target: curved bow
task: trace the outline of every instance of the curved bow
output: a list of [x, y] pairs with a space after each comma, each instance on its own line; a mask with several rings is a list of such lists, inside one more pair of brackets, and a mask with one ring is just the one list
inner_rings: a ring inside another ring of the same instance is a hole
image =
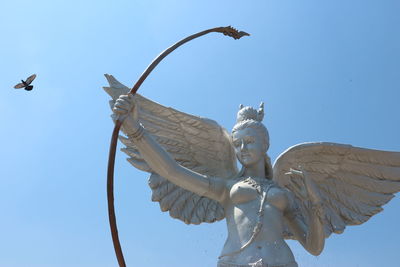
[[[123, 120], [117, 118], [114, 128], [111, 139], [108, 164], [107, 177], [107, 192], [108, 206], [109, 220], [113, 243], [117, 259], [120, 267], [125, 267], [126, 265], [119, 240], [114, 207], [114, 171], [116, 148], [119, 131], [122, 125]], [[237, 30], [230, 26], [227, 27], [219, 27], [206, 30], [189, 36], [176, 43], [162, 52], [159, 56], [156, 57], [143, 73], [128, 94], [134, 95], [147, 77], [156, 66], [169, 54], [181, 45], [194, 39], [212, 32], [218, 32], [233, 38], [235, 39], [239, 39], [244, 36], [249, 36], [249, 34], [245, 32]]]

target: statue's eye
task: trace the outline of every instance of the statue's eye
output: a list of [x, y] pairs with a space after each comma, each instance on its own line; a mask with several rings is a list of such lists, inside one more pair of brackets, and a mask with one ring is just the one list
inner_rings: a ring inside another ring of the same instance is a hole
[[247, 143], [245, 144], [250, 144], [255, 142], [255, 138], [250, 136], [248, 137], [247, 137], [245, 141]]

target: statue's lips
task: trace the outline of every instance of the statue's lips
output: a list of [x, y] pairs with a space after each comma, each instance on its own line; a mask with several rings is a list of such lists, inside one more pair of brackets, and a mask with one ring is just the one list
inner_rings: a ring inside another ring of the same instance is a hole
[[246, 159], [247, 158], [251, 158], [251, 154], [246, 153], [242, 153], [241, 156], [241, 158]]

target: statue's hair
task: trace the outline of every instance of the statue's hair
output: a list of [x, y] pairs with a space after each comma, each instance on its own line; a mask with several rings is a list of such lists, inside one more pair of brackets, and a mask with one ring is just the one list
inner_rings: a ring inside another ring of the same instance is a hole
[[240, 105], [239, 110], [237, 116], [237, 122], [234, 126], [232, 130], [232, 134], [240, 130], [248, 128], [252, 128], [256, 130], [263, 139], [263, 144], [265, 144], [264, 151], [265, 149], [265, 164], [266, 178], [272, 179], [272, 168], [271, 161], [269, 157], [266, 153], [269, 147], [269, 135], [268, 131], [262, 122], [261, 122], [264, 116], [264, 104], [261, 102], [260, 107], [257, 111], [252, 107]]

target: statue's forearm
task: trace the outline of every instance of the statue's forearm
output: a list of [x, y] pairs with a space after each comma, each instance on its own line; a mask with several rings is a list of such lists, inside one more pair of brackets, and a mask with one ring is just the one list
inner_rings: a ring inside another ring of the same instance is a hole
[[321, 253], [324, 247], [325, 237], [323, 224], [322, 220], [323, 216], [323, 209], [321, 205], [322, 204], [315, 204], [312, 209], [310, 213], [310, 218], [309, 227], [306, 240], [306, 249], [312, 254], [317, 256]]
[[202, 196], [206, 195], [214, 199], [222, 195], [222, 192], [215, 192], [223, 188], [215, 185], [215, 179], [211, 180], [205, 176], [190, 170], [178, 164], [165, 149], [158, 144], [151, 136], [142, 129], [141, 128], [141, 133], [128, 135], [130, 139], [134, 142], [140, 153], [143, 158], [153, 171], [177, 185], [185, 189]]
[[[308, 219], [309, 217], [308, 225], [305, 225], [299, 213], [300, 211], [297, 207], [289, 209], [289, 211], [285, 214], [288, 223], [295, 237], [302, 245], [308, 252], [314, 255], [319, 255], [322, 251], [324, 247], [325, 237], [323, 221], [324, 215], [324, 210], [322, 205], [322, 201], [318, 192], [318, 188], [317, 187], [308, 175], [304, 174], [305, 173], [303, 170], [303, 175], [307, 193], [308, 194], [308, 198], [311, 203], [311, 208], [308, 212]], [[292, 194], [288, 197], [293, 199]]]
[[314, 255], [318, 255], [323, 251], [325, 238], [324, 236], [323, 225], [317, 215], [313, 213], [314, 214], [310, 214], [310, 219], [309, 223], [307, 227], [299, 217], [295, 213], [291, 216], [288, 214], [286, 217], [287, 222], [289, 225], [291, 230], [294, 235], [295, 239], [297, 239], [308, 252]]
[[324, 211], [322, 204], [322, 201], [318, 192], [318, 188], [314, 183], [309, 176], [305, 175], [305, 183], [307, 192], [312, 205], [310, 213], [310, 219], [309, 226], [306, 243], [307, 243], [307, 249], [311, 254], [315, 255], [319, 255], [322, 251], [324, 247], [325, 238], [323, 225]]

